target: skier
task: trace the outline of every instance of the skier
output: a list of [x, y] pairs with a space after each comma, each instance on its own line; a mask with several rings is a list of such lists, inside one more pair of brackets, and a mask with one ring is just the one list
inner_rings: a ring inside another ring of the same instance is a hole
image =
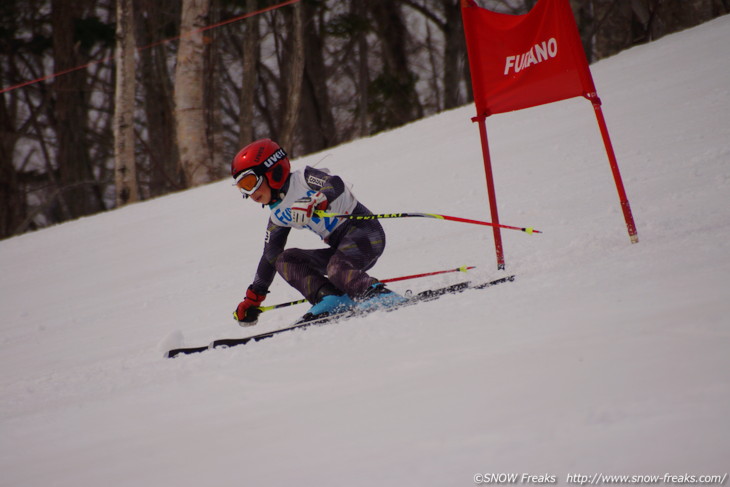
[[[325, 316], [354, 308], [365, 310], [397, 304], [407, 299], [386, 288], [384, 284], [367, 274], [383, 253], [385, 246], [385, 233], [379, 221], [341, 219], [317, 216], [315, 210], [322, 210], [342, 214], [373, 214], [358, 201], [340, 177], [308, 166], [303, 170], [291, 172], [290, 162], [284, 150], [275, 142], [269, 139], [260, 139], [246, 146], [233, 158], [231, 174], [244, 197], [268, 207], [271, 211], [266, 231], [264, 249], [252, 283], [234, 312], [234, 317], [243, 327], [256, 324], [262, 303], [277, 272], [312, 304], [305, 318]], [[308, 229], [320, 236], [329, 247], [309, 250], [285, 247], [291, 228]]]

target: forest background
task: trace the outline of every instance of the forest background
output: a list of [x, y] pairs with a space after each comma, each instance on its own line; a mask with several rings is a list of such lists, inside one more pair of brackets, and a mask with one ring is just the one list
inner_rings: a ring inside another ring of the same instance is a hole
[[[402, 125], [473, 101], [458, 0], [5, 0], [0, 5], [0, 239], [216, 180], [228, 175], [231, 157], [245, 144], [263, 136], [275, 139], [295, 158]], [[590, 62], [730, 12], [730, 0], [570, 0]], [[477, 0], [480, 6], [508, 14], [525, 14], [536, 0]]]

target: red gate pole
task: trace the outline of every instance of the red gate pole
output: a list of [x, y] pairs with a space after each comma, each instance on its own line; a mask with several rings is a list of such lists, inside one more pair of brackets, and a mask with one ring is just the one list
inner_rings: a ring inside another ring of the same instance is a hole
[[630, 206], [624, 187], [615, 154], [610, 139], [604, 116], [602, 112], [600, 99], [596, 96], [587, 96], [593, 105], [599, 127], [604, 143], [613, 176], [617, 189], [624, 217], [631, 243], [639, 243], [637, 232]]
[[491, 221], [497, 225], [493, 227], [493, 232], [498, 269], [505, 270], [505, 265], [501, 234], [501, 230], [499, 226], [499, 221], [491, 161], [488, 143], [486, 125], [486, 115], [481, 115], [476, 117], [472, 118], [472, 122], [478, 122], [481, 139], [482, 150], [486, 180], [488, 193], [491, 216]]

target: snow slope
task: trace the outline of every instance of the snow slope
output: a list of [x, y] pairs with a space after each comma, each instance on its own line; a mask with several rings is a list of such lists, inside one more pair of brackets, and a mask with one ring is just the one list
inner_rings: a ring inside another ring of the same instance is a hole
[[[264, 314], [256, 329], [240, 329], [229, 316], [252, 277], [261, 250], [266, 211], [244, 201], [227, 180], [0, 242], [0, 485], [5, 486], [345, 486], [468, 486], [479, 473], [521, 473], [555, 476], [556, 484], [568, 484], [568, 474], [724, 475], [730, 468], [730, 118], [730, 16], [599, 62], [592, 68], [638, 227], [640, 244], [630, 244], [590, 103], [580, 98], [488, 119], [501, 222], [544, 230], [542, 236], [503, 231], [508, 272], [518, 274], [516, 282], [334, 325], [290, 333], [244, 347], [167, 360], [161, 354], [171, 346], [204, 344], [214, 338], [244, 335], [282, 327], [307, 308], [288, 308]], [[423, 211], [489, 220], [477, 126], [469, 106], [293, 162], [296, 167], [319, 163], [353, 182], [355, 194], [376, 212]], [[388, 249], [372, 273], [380, 278], [475, 264], [471, 279], [499, 277], [489, 228], [434, 220], [387, 220]], [[395, 290], [417, 290], [466, 278], [454, 274], [393, 284]], [[277, 278], [267, 304], [297, 299], [297, 294]], [[294, 231], [291, 245], [320, 246], [315, 237]]]

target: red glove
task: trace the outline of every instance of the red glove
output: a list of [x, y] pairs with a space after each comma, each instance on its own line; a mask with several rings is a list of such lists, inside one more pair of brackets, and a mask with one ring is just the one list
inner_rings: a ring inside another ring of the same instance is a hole
[[266, 296], [265, 294], [257, 294], [250, 285], [246, 292], [246, 296], [244, 300], [238, 304], [237, 309], [234, 311], [233, 316], [242, 326], [252, 326], [256, 324], [261, 311], [258, 307], [262, 303]]
[[291, 209], [292, 223], [296, 226], [302, 227], [306, 226], [314, 215], [314, 210], [323, 210], [327, 208], [328, 202], [326, 196], [320, 191], [309, 196], [296, 200]]

